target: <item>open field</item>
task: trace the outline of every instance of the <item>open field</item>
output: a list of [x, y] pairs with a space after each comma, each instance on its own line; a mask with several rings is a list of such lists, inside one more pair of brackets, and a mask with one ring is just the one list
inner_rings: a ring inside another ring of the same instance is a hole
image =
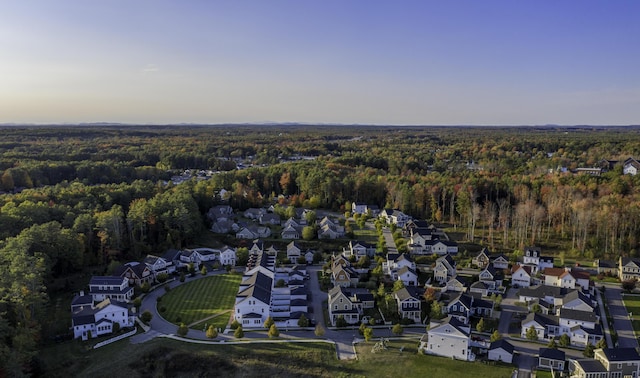
[[[510, 378], [515, 367], [499, 365], [490, 365], [479, 362], [464, 362], [442, 357], [417, 354], [418, 341], [413, 340], [405, 341], [392, 341], [388, 343], [388, 350], [377, 353], [372, 353], [372, 349], [375, 343], [374, 341], [358, 344], [356, 348], [358, 355], [358, 361], [351, 363], [358, 366], [363, 371], [365, 376], [386, 377], [393, 377], [401, 375], [405, 377], [455, 377], [494, 378]], [[398, 374], [400, 368], [402, 373]]]
[[396, 377], [400, 368], [404, 377], [446, 376], [490, 378], [510, 377], [513, 367], [456, 361], [445, 358], [417, 354], [417, 340], [391, 341], [387, 350], [377, 353], [371, 353], [374, 342], [357, 344], [358, 360], [340, 361], [336, 359], [334, 346], [326, 343], [299, 344], [295, 343], [254, 343], [243, 345], [206, 345], [185, 343], [167, 339], [156, 339], [140, 345], [131, 345], [128, 340], [123, 340], [96, 350], [86, 349], [81, 342], [72, 341], [44, 350], [41, 366], [49, 377], [111, 377], [116, 376], [139, 377], [159, 377], [163, 376], [182, 377], [211, 376], [238, 377], [258, 377], [267, 376], [290, 377], [325, 377], [329, 376], [350, 377]]
[[[208, 277], [184, 284], [166, 293], [158, 304], [158, 308], [166, 308], [162, 315], [166, 319], [177, 324], [183, 322], [188, 325], [213, 316], [233, 309], [235, 297], [241, 279], [241, 275], [231, 274], [222, 274]], [[222, 315], [211, 319], [215, 327], [224, 327], [228, 322], [229, 316]]]

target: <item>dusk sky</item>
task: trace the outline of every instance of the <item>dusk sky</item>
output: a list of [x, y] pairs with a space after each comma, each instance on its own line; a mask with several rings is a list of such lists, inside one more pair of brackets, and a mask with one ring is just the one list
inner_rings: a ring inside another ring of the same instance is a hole
[[135, 1], [93, 1], [47, 0], [43, 1], [6, 1], [0, 5], [0, 123], [75, 123], [79, 122], [170, 123], [215, 123], [282, 122], [437, 125], [509, 125], [571, 124], [616, 125], [640, 124], [640, 0], [518, 1], [365, 1], [333, 0], [311, 1]]

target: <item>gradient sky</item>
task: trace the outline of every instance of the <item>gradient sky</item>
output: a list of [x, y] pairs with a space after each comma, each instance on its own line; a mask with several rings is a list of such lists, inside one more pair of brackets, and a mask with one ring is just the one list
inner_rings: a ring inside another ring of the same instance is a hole
[[208, 1], [140, 1], [32, 0], [0, 2], [0, 123], [116, 122], [133, 123], [205, 123], [284, 122], [439, 125], [640, 124], [640, 0], [437, 1], [353, 1], [345, 0], [299, 1]]

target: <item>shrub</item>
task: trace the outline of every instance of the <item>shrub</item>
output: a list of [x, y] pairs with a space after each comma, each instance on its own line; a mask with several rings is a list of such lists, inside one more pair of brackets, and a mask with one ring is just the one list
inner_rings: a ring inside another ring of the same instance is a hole
[[210, 339], [214, 339], [215, 338], [218, 336], [218, 332], [217, 331], [213, 325], [209, 325], [209, 326], [206, 332], [206, 337]]
[[269, 338], [274, 338], [279, 337], [279, 331], [276, 326], [275, 324], [272, 324], [269, 329], [268, 334]]
[[153, 316], [151, 312], [149, 310], [145, 310], [141, 315], [140, 317], [143, 322], [145, 323], [149, 323], [151, 320]]
[[235, 330], [240, 327], [240, 324], [235, 318], [231, 324], [230, 323], [230, 328], [233, 330]]
[[235, 331], [234, 333], [234, 337], [239, 338], [243, 338], [244, 336], [244, 334], [242, 326], [238, 326]]
[[166, 307], [163, 306], [159, 308], [159, 312], [162, 313], [166, 312]]
[[189, 330], [189, 329], [186, 324], [182, 323], [178, 326], [177, 334], [182, 337], [186, 336]]
[[166, 273], [160, 273], [156, 278], [159, 283], [163, 283], [167, 281], [168, 279], [168, 274]]

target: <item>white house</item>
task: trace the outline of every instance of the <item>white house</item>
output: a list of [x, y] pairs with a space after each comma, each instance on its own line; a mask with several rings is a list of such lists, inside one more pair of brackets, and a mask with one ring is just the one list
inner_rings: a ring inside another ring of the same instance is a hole
[[170, 266], [172, 269], [172, 271], [175, 271], [175, 267], [167, 262], [164, 258], [153, 255], [147, 255], [143, 261], [144, 264], [147, 265], [152, 272], [156, 279], [158, 275], [163, 273], [166, 274], [173, 273], [169, 271]]
[[503, 339], [498, 340], [493, 342], [490, 345], [488, 353], [488, 360], [498, 361], [510, 364], [513, 362], [514, 346], [507, 341]]
[[623, 164], [623, 174], [628, 175], [626, 174], [633, 175], [633, 176], [637, 175], [639, 170], [640, 170], [640, 162], [633, 158], [628, 158]]
[[441, 284], [445, 283], [457, 275], [456, 264], [451, 255], [447, 254], [439, 258], [436, 261], [434, 269], [434, 279]]
[[512, 267], [512, 287], [529, 287], [531, 284], [531, 267], [522, 265], [516, 265]]
[[553, 268], [553, 257], [545, 256], [541, 256], [541, 249], [538, 247], [525, 247], [523, 255], [523, 264], [521, 265], [529, 266], [531, 270], [531, 274], [535, 274], [539, 271], [542, 271], [547, 268]]
[[111, 299], [123, 302], [130, 302], [134, 292], [133, 287], [129, 287], [129, 281], [126, 277], [108, 276], [93, 276], [89, 283], [89, 294], [91, 295], [94, 302], [101, 302], [107, 299]]
[[271, 304], [273, 284], [273, 278], [261, 271], [257, 271], [253, 275], [246, 277], [240, 285], [239, 291], [236, 297], [234, 318], [245, 328], [261, 328], [266, 320], [271, 314]]
[[287, 249], [286, 251], [287, 257], [292, 263], [297, 264], [301, 256], [301, 249], [298, 244], [295, 241], [291, 242], [287, 245]]
[[115, 322], [121, 328], [134, 326], [135, 317], [131, 312], [127, 304], [107, 298], [96, 305], [82, 307], [72, 314], [72, 327], [75, 338], [80, 338], [86, 341], [89, 337], [94, 338], [106, 334], [112, 334]]
[[440, 356], [467, 361], [476, 359], [470, 350], [470, 328], [453, 317], [448, 317], [439, 325], [432, 325], [427, 334], [427, 340], [421, 339], [421, 347], [425, 353]]
[[236, 251], [230, 248], [225, 246], [220, 252], [219, 256], [220, 264], [224, 266], [232, 266], [232, 267], [236, 265]]

